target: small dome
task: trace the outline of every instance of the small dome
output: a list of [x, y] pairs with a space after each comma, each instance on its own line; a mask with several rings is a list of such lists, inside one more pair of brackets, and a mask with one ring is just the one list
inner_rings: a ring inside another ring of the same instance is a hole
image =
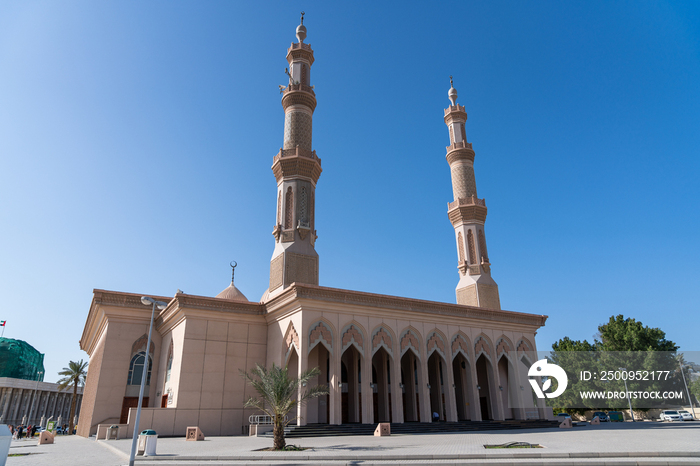
[[451, 86], [451, 87], [448, 93], [449, 100], [450, 100], [453, 106], [456, 105], [456, 101], [458, 96], [455, 88]]
[[240, 290], [239, 291], [232, 282], [228, 287], [219, 293], [216, 298], [224, 299], [232, 301], [249, 302], [247, 298], [243, 294]]
[[306, 27], [302, 24], [300, 24], [296, 29], [296, 36], [300, 43], [304, 43], [303, 42], [307, 35], [307, 31]]

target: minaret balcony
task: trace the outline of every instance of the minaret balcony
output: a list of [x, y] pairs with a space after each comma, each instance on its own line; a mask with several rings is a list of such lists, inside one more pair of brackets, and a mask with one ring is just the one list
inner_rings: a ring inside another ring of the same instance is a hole
[[449, 113], [454, 112], [465, 112], [465, 107], [461, 105], [457, 104], [458, 105], [451, 105], [446, 109], [444, 109], [444, 114], [446, 117]]
[[280, 151], [273, 159], [273, 163], [272, 167], [273, 173], [278, 183], [283, 179], [298, 178], [308, 178], [315, 184], [318, 180], [322, 171], [321, 164], [321, 160], [314, 151], [307, 150], [298, 146], [294, 149], [280, 149]]
[[457, 226], [466, 223], [471, 223], [476, 222], [481, 223], [485, 222], [487, 214], [487, 209], [484, 199], [479, 199], [474, 196], [467, 198], [461, 198], [449, 203], [448, 204], [448, 216], [453, 226]]
[[485, 206], [485, 199], [480, 199], [475, 196], [472, 196], [468, 198], [461, 198], [454, 201], [448, 203], [448, 211], [456, 207], [463, 206], [474, 206], [472, 205], [481, 206]]

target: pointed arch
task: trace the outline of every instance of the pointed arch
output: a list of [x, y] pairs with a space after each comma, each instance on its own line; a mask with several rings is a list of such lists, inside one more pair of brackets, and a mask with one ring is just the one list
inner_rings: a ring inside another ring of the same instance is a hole
[[496, 349], [495, 353], [498, 360], [504, 353], [509, 360], [514, 348], [512, 342], [509, 338], [502, 334], [496, 341]]
[[474, 358], [477, 360], [480, 354], [484, 354], [489, 360], [492, 360], [493, 353], [492, 349], [493, 345], [489, 337], [484, 334], [485, 333], [481, 333], [474, 339]]
[[293, 208], [294, 204], [293, 195], [293, 191], [291, 186], [289, 186], [286, 192], [285, 199], [285, 222], [284, 229], [293, 229]]
[[366, 332], [362, 326], [355, 321], [353, 321], [345, 325], [342, 330], [340, 339], [341, 345], [341, 354], [345, 352], [346, 349], [352, 345], [356, 347], [360, 354], [364, 356], [364, 345]]
[[460, 353], [469, 361], [473, 360], [471, 359], [471, 345], [468, 336], [461, 331], [459, 331], [452, 337], [451, 344], [452, 358], [456, 357]]
[[[132, 350], [131, 351], [132, 355], [140, 351], [145, 352], [148, 340], [148, 335], [145, 333], [137, 339], [136, 339], [132, 346]], [[151, 356], [154, 354], [155, 346], [153, 341], [151, 338], [151, 345], [150, 343], [149, 353]]]
[[478, 229], [478, 238], [479, 246], [481, 257], [483, 262], [489, 263], [489, 260], [487, 252], [484, 233], [482, 229]]
[[318, 320], [318, 321], [309, 326], [308, 337], [308, 349], [307, 353], [310, 353], [311, 351], [316, 345], [321, 344], [327, 349], [330, 354], [332, 354], [333, 344], [333, 333], [332, 326], [324, 320]]
[[421, 358], [421, 350], [420, 352], [422, 338], [421, 340], [420, 333], [413, 327], [408, 327], [401, 333], [400, 344], [400, 355], [402, 356], [407, 350], [412, 349], [419, 361]]
[[174, 346], [173, 342], [172, 335], [171, 336], [166, 363], [166, 367], [165, 382], [169, 382], [170, 378], [171, 378], [172, 366], [174, 355]]
[[465, 260], [464, 244], [463, 239], [462, 232], [460, 231], [457, 238], [458, 244], [458, 249], [459, 263], [462, 264]]
[[393, 349], [394, 349], [393, 345], [395, 340], [395, 336], [389, 327], [383, 324], [381, 324], [374, 328], [371, 334], [372, 335], [371, 339], [372, 355], [382, 347], [383, 347], [392, 358], [394, 354]]
[[293, 348], [296, 352], [298, 356], [300, 352], [300, 346], [299, 337], [297, 332], [294, 326], [293, 322], [290, 321], [283, 341], [285, 342], [284, 353], [285, 366], [289, 360], [291, 353]]
[[427, 355], [429, 358], [431, 354], [436, 351], [440, 354], [445, 361], [448, 361], [447, 354], [446, 337], [441, 331], [436, 328], [428, 332], [426, 339], [426, 345]]
[[305, 186], [302, 186], [300, 192], [300, 201], [299, 199], [300, 207], [299, 222], [304, 226], [308, 226], [308, 213], [307, 194], [307, 190]]
[[473, 234], [471, 229], [469, 229], [467, 235], [468, 248], [469, 264], [473, 265], [475, 262], [475, 258], [476, 256], [474, 239]]
[[282, 198], [282, 194], [281, 189], [278, 193], [277, 212], [277, 219], [276, 223], [277, 225], [281, 224], [281, 209], [282, 205], [281, 204]]

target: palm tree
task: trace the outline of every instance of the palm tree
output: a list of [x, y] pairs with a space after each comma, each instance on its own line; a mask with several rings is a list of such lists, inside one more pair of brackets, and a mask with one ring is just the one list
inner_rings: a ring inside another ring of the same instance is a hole
[[86, 369], [88, 365], [88, 361], [84, 363], [82, 359], [78, 362], [70, 361], [69, 366], [58, 373], [62, 378], [58, 380], [59, 388], [62, 391], [72, 384], [73, 386], [73, 395], [71, 403], [69, 419], [69, 433], [72, 434], [74, 427], [74, 418], [76, 409], [77, 395], [77, 390], [79, 385], [84, 385], [87, 373]]
[[313, 368], [303, 373], [297, 378], [290, 378], [286, 367], [278, 367], [274, 363], [269, 370], [265, 367], [258, 365], [248, 373], [241, 370], [241, 375], [247, 380], [259, 394], [260, 398], [251, 397], [245, 402], [244, 407], [251, 407], [259, 409], [272, 418], [273, 422], [274, 450], [281, 450], [285, 448], [284, 428], [291, 422], [297, 419], [297, 415], [285, 421], [285, 416], [299, 405], [315, 397], [328, 394], [328, 387], [324, 385], [317, 385], [300, 391], [300, 387], [306, 387], [310, 380], [320, 374], [319, 367]]

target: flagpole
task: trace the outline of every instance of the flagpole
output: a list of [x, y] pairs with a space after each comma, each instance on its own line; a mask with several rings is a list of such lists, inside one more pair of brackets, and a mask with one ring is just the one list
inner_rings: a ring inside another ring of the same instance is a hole
[[0, 338], [4, 337], [4, 332], [6, 325], [6, 321], [3, 321], [2, 328], [2, 335], [1, 333]]

